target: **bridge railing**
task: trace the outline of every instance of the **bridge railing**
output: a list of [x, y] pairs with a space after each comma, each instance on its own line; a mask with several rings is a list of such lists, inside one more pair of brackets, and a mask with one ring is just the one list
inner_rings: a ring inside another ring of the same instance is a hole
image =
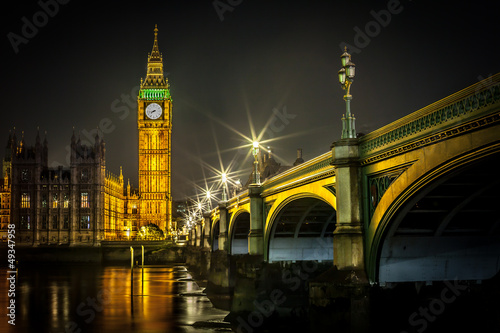
[[[262, 193], [263, 197], [287, 188], [301, 185], [305, 183], [314, 181], [320, 178], [333, 176], [334, 170], [331, 164], [332, 160], [332, 152], [327, 152], [317, 157], [312, 159], [270, 178], [265, 180], [262, 184], [263, 189]], [[248, 190], [245, 190], [230, 198], [227, 203], [227, 208], [231, 209], [236, 206], [245, 204], [250, 200]], [[218, 218], [219, 208], [215, 207], [211, 212], [212, 221]]]
[[246, 203], [250, 200], [248, 190], [245, 190], [238, 193], [234, 196], [229, 199], [227, 203], [227, 208], [230, 209], [236, 206], [238, 206]]
[[313, 159], [300, 164], [273, 177], [265, 180], [262, 185], [263, 189], [262, 195], [265, 196], [275, 192], [280, 191], [286, 188], [292, 187], [316, 180], [322, 177], [333, 176], [333, 166], [331, 165], [332, 159], [332, 153], [329, 151]]
[[470, 121], [485, 116], [497, 107], [500, 103], [500, 73], [488, 78], [419, 110], [368, 134], [360, 138], [360, 153], [363, 158], [382, 152], [406, 141], [413, 141], [428, 135], [444, 131], [454, 126], [458, 123]]

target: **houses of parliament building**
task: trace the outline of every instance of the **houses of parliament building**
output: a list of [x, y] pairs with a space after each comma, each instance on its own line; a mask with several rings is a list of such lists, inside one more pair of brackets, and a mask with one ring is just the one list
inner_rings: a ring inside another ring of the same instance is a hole
[[163, 59], [158, 47], [157, 35], [158, 31], [155, 26], [153, 50], [148, 56], [147, 75], [141, 82], [138, 96], [137, 123], [138, 127], [139, 189], [132, 189], [129, 183], [125, 184], [121, 168], [118, 176], [106, 170], [105, 142], [96, 134], [94, 145], [85, 145], [72, 133], [70, 167], [61, 166], [53, 168], [48, 166], [48, 143], [37, 135], [34, 145], [28, 146], [23, 137], [16, 137], [16, 133], [10, 134], [6, 145], [2, 171], [4, 176], [0, 181], [0, 239], [5, 241], [9, 224], [14, 224], [16, 245], [84, 245], [99, 246], [102, 240], [130, 239], [144, 225], [155, 224], [166, 233], [170, 232], [172, 207], [171, 190], [171, 146], [172, 100], [167, 79], [163, 73]]

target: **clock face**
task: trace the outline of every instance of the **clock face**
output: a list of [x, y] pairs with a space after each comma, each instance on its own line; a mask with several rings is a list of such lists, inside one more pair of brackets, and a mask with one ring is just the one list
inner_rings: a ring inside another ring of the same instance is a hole
[[156, 103], [150, 103], [146, 108], [146, 113], [147, 117], [154, 120], [154, 119], [158, 119], [162, 114], [162, 109], [160, 105]]

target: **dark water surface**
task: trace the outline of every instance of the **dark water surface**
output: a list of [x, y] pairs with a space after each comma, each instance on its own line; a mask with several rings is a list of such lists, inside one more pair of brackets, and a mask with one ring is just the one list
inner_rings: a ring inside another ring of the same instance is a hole
[[15, 326], [9, 325], [7, 313], [9, 284], [7, 268], [0, 268], [0, 332], [119, 332], [123, 333], [134, 332], [210, 332], [231, 331], [226, 328], [198, 329], [191, 326], [195, 322], [223, 319], [228, 312], [214, 308], [208, 297], [194, 295], [201, 290], [197, 283], [193, 281], [184, 266], [173, 265], [165, 266], [145, 266], [144, 270], [135, 267], [132, 281], [130, 267], [117, 266], [42, 264], [19, 268], [16, 284], [16, 315]]

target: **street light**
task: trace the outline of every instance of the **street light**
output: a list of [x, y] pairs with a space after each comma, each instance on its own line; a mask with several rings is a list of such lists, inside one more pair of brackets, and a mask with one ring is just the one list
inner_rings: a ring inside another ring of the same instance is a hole
[[258, 170], [258, 159], [259, 147], [259, 143], [256, 141], [254, 141], [253, 144], [252, 152], [255, 160], [254, 161], [254, 184], [260, 184], [260, 174]]
[[208, 201], [209, 209], [210, 211], [211, 209], [211, 194], [210, 190], [207, 190], [206, 195]]
[[338, 75], [339, 82], [344, 90], [346, 90], [346, 94], [344, 95], [344, 99], [346, 102], [346, 112], [342, 119], [342, 134], [341, 139], [352, 138], [356, 138], [355, 119], [353, 115], [351, 115], [350, 108], [350, 102], [352, 98], [350, 94], [350, 87], [353, 81], [355, 74], [355, 64], [351, 62], [351, 55], [347, 51], [347, 47], [345, 47], [345, 50], [341, 57], [342, 68], [339, 70]]
[[222, 181], [223, 192], [222, 195], [222, 201], [227, 201], [227, 197], [226, 188], [227, 177], [225, 173], [222, 173], [221, 177]]

